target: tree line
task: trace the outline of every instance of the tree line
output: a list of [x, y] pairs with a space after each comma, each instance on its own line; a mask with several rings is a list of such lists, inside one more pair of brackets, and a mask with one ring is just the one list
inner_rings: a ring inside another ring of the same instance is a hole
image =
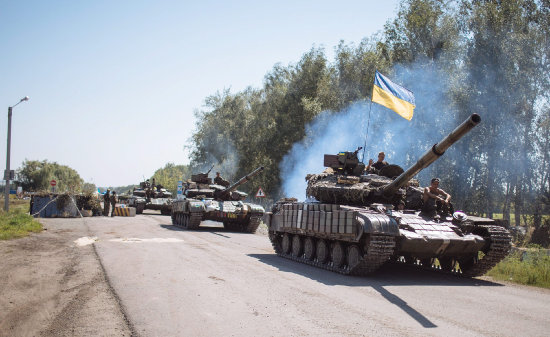
[[[360, 103], [369, 104], [376, 69], [415, 91], [418, 100], [415, 116], [405, 129], [398, 129], [399, 122], [390, 112], [374, 114], [368, 134], [371, 153], [381, 149], [393, 151], [393, 159], [403, 166], [410, 165], [441, 136], [473, 113], [481, 114], [483, 120], [473, 136], [466, 136], [427, 170], [418, 175], [421, 184], [438, 175], [460, 209], [487, 216], [499, 213], [518, 224], [528, 222], [539, 229], [550, 210], [550, 27], [550, 2], [546, 0], [403, 0], [395, 18], [387, 22], [382, 32], [364, 38], [359, 44], [341, 42], [335, 48], [334, 60], [328, 61], [323, 48], [311, 48], [296, 63], [287, 65], [276, 64], [265, 76], [261, 88], [249, 87], [239, 92], [224, 90], [205, 98], [205, 108], [195, 111], [196, 123], [190, 146], [190, 165], [168, 164], [154, 173], [155, 180], [174, 192], [178, 180], [189, 178], [191, 174], [207, 170], [213, 165], [227, 180], [234, 181], [260, 166], [265, 166], [265, 171], [240, 189], [254, 194], [260, 185], [271, 201], [286, 196], [282, 184], [285, 178], [281, 165], [298, 143], [306, 149], [315, 141], [313, 135]], [[26, 161], [19, 172], [22, 184], [33, 189], [47, 188], [50, 177], [61, 177], [59, 189], [86, 185], [75, 171], [56, 163]], [[350, 137], [351, 124], [346, 124], [338, 137]], [[396, 150], [398, 143], [406, 148], [404, 154]], [[367, 116], [370, 108], [365, 108], [363, 115]]]
[[[410, 130], [433, 130], [436, 135], [443, 135], [438, 125], [449, 120], [456, 125], [474, 112], [480, 114], [483, 120], [475, 137], [467, 137], [455, 146], [460, 156], [445, 156], [432, 166], [430, 173], [442, 179], [455, 204], [468, 211], [489, 216], [499, 213], [519, 224], [525, 216], [540, 226], [541, 214], [549, 212], [548, 200], [550, 181], [550, 106], [549, 102], [550, 2], [530, 0], [472, 0], [452, 1], [430, 0], [403, 0], [395, 18], [387, 22], [382, 32], [366, 37], [357, 45], [342, 41], [335, 49], [335, 60], [328, 61], [323, 48], [312, 48], [294, 64], [286, 65], [277, 64], [266, 74], [261, 88], [249, 88], [235, 93], [225, 90], [205, 98], [205, 108], [196, 111], [196, 127], [192, 137], [191, 170], [199, 170], [214, 164], [235, 163], [223, 172], [233, 180], [261, 165], [265, 166], [266, 171], [243, 189], [254, 192], [260, 185], [272, 200], [285, 196], [281, 188], [281, 162], [297, 142], [307, 142], [308, 125], [322, 116], [336, 116], [355, 103], [370, 101], [375, 70], [397, 77], [415, 89], [414, 69], [436, 69], [438, 76], [429, 81], [442, 93], [437, 99], [424, 98], [424, 106], [433, 105], [444, 107], [445, 116], [422, 118], [422, 106], [418, 108]], [[412, 139], [409, 147], [427, 149], [434, 144], [424, 139]], [[416, 159], [409, 155], [402, 164], [411, 164]], [[389, 147], [397, 139], [387, 141]]]

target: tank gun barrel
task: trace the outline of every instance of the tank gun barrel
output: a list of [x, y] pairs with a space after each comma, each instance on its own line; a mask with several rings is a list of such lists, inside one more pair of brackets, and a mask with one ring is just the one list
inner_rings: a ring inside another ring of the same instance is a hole
[[246, 175], [225, 189], [219, 192], [219, 196], [222, 196], [227, 194], [233, 191], [238, 187], [243, 184], [247, 182], [255, 176], [264, 170], [264, 166], [260, 166], [253, 171], [247, 175]]
[[395, 193], [398, 189], [406, 184], [409, 180], [423, 169], [427, 167], [444, 154], [445, 151], [452, 145], [460, 139], [474, 127], [481, 122], [481, 117], [477, 114], [474, 113], [461, 124], [424, 154], [416, 163], [400, 175], [391, 183], [382, 190], [385, 197], [389, 197]]

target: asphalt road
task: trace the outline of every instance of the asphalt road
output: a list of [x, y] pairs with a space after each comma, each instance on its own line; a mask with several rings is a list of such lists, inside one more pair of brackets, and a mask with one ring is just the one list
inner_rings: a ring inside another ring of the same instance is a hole
[[228, 232], [212, 223], [197, 231], [186, 231], [170, 225], [170, 217], [155, 215], [141, 215], [133, 218], [117, 217], [113, 218], [51, 219], [43, 220], [47, 227], [54, 228], [58, 222], [70, 222], [75, 226], [87, 227], [91, 241], [81, 240], [80, 249], [86, 249], [88, 241], [94, 245], [107, 279], [134, 334], [148, 336], [431, 336], [548, 336], [550, 327], [550, 290], [492, 282], [484, 279], [467, 279], [409, 268], [402, 265], [387, 265], [371, 277], [352, 277], [337, 274], [276, 257], [266, 235]]

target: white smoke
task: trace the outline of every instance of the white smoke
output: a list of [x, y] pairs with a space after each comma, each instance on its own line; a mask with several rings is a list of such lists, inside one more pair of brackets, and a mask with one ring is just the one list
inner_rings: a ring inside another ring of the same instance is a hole
[[[383, 106], [367, 101], [356, 102], [340, 112], [324, 111], [306, 127], [306, 136], [302, 141], [295, 143], [289, 153], [283, 158], [280, 167], [283, 194], [287, 197], [295, 197], [301, 200], [305, 199], [306, 184], [305, 177], [307, 173], [319, 173], [323, 171], [323, 154], [336, 154], [341, 151], [354, 151], [360, 146], [366, 147], [358, 153], [360, 158], [367, 164], [369, 157], [376, 161], [378, 152], [385, 151], [387, 163], [400, 165], [405, 169], [425, 152], [458, 124], [455, 120], [456, 113], [451, 110], [451, 105], [445, 95], [447, 86], [434, 63], [425, 63], [407, 67], [396, 67], [390, 77], [395, 82], [413, 91], [416, 101], [416, 107], [413, 119], [408, 121]], [[432, 125], [427, 128], [419, 125]], [[425, 170], [429, 173], [429, 168]]]

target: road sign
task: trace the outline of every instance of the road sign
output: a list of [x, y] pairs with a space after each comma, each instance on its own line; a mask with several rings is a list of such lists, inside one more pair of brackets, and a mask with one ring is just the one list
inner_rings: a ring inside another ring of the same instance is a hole
[[52, 187], [56, 186], [57, 183], [56, 180], [52, 180], [51, 179], [50, 184]]
[[266, 197], [265, 193], [264, 192], [261, 187], [258, 190], [257, 194], [256, 192], [256, 197], [260, 198], [261, 197]]
[[14, 170], [10, 170], [9, 172], [5, 170], [4, 171], [4, 180], [14, 180], [15, 176], [15, 172]]

